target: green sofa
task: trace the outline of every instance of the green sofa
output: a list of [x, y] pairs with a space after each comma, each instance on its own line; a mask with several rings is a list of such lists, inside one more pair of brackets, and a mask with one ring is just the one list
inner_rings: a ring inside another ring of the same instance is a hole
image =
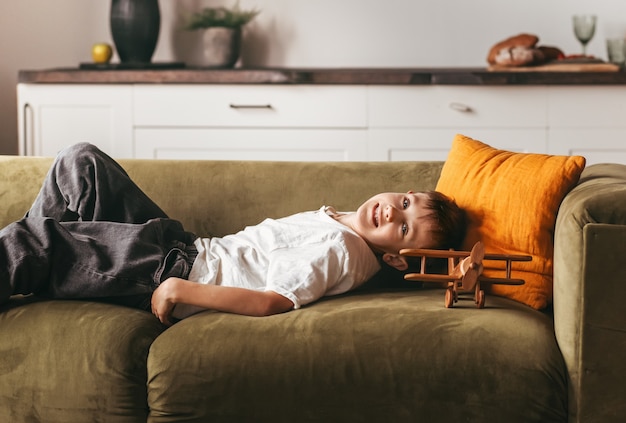
[[[147, 312], [94, 301], [54, 301], [18, 296], [0, 307], [0, 421], [23, 422], [411, 422], [619, 422], [626, 414], [626, 310], [622, 302], [626, 294], [626, 165], [599, 165], [586, 168], [580, 183], [566, 198], [560, 209], [555, 237], [554, 309], [538, 311], [504, 298], [489, 296], [483, 311], [464, 301], [451, 310], [444, 307], [444, 291], [402, 281], [400, 275], [383, 271], [361, 289], [280, 315], [256, 318], [206, 311], [166, 328]], [[375, 192], [433, 189], [443, 163], [299, 163], [125, 160], [121, 163], [142, 188], [174, 218], [199, 235], [225, 235], [269, 216], [278, 217], [327, 204], [350, 211]], [[19, 219], [30, 205], [52, 160], [48, 158], [0, 156], [0, 225]]]

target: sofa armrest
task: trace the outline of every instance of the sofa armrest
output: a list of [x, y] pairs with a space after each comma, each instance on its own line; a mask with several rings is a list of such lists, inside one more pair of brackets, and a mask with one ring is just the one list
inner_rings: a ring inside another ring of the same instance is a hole
[[626, 309], [623, 305], [623, 300], [626, 296], [626, 268], [623, 261], [626, 255], [626, 165], [600, 164], [585, 169], [578, 184], [564, 200], [558, 214], [555, 235], [554, 264], [554, 315], [555, 333], [568, 369], [569, 379], [569, 405], [570, 421], [599, 422], [621, 421], [626, 411], [626, 404], [623, 400], [626, 396], [626, 361], [621, 357], [626, 348]]

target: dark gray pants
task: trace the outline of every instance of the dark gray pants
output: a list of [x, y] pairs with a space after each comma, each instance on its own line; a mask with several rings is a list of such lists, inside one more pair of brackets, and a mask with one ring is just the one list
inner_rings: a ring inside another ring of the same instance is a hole
[[56, 158], [32, 207], [23, 219], [0, 230], [0, 303], [13, 294], [33, 294], [53, 298], [96, 298], [147, 308], [151, 294], [161, 281], [171, 276], [187, 278], [193, 259], [193, 242], [196, 236], [185, 231], [178, 221], [168, 219], [165, 213], [142, 192], [115, 161], [90, 144], [78, 144], [62, 151]]

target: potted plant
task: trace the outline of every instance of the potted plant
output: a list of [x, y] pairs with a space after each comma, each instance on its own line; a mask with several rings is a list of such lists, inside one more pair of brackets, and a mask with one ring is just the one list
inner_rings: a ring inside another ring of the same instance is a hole
[[241, 10], [237, 4], [231, 8], [221, 7], [208, 7], [192, 14], [186, 22], [185, 29], [192, 31], [203, 30], [203, 64], [209, 67], [222, 68], [233, 67], [239, 58], [241, 48], [242, 28], [257, 16], [261, 12], [257, 10]]

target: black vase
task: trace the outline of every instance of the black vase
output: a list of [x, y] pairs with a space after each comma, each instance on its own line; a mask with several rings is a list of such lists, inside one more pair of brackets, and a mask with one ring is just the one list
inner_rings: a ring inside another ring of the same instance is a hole
[[112, 36], [117, 52], [122, 63], [149, 63], [156, 47], [160, 28], [160, 13], [158, 0], [112, 0], [110, 16], [110, 27]]

